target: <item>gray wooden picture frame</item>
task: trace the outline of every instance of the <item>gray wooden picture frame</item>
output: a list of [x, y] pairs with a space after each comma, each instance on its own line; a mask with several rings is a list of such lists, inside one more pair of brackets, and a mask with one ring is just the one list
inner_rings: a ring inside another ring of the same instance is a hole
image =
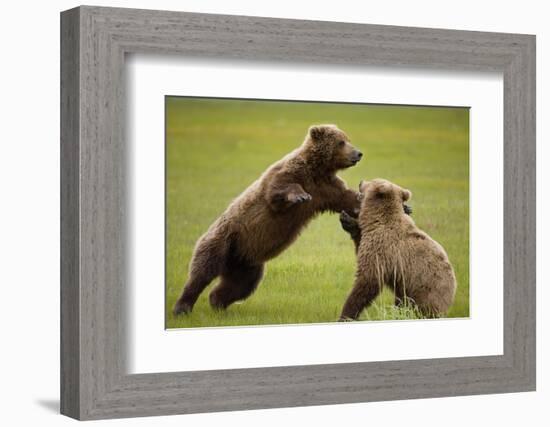
[[[294, 20], [82, 6], [61, 13], [61, 413], [79, 419], [94, 419], [301, 406], [535, 390], [535, 36], [525, 35]], [[504, 73], [504, 318], [503, 355], [436, 359], [128, 375], [126, 371], [125, 289], [127, 273], [126, 174], [124, 61], [127, 53], [175, 54], [193, 57], [238, 58], [325, 64], [407, 66], [454, 70], [488, 70]]]

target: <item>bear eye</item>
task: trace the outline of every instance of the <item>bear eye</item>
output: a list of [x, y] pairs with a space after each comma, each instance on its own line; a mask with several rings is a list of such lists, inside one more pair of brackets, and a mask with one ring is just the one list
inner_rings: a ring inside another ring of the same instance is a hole
[[342, 140], [340, 141], [339, 142], [339, 146], [344, 146], [346, 143], [346, 141]]

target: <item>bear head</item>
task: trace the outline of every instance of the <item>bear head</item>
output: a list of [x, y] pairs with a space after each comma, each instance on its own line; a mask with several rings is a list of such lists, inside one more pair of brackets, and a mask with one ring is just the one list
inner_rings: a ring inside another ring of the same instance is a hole
[[411, 191], [403, 188], [385, 179], [374, 179], [370, 181], [361, 181], [359, 185], [359, 192], [361, 200], [361, 214], [365, 211], [369, 211], [368, 215], [376, 212], [387, 215], [392, 214], [397, 214], [401, 215], [406, 213], [403, 207], [405, 202], [409, 200], [412, 196]]
[[350, 143], [348, 136], [335, 125], [326, 124], [328, 125], [315, 125], [310, 127], [305, 141], [306, 155], [309, 161], [320, 170], [331, 172], [347, 168], [353, 166], [359, 162], [362, 157], [362, 153]]

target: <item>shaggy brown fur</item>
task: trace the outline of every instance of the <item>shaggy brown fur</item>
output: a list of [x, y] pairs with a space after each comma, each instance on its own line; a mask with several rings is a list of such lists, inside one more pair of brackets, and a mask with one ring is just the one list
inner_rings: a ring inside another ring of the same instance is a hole
[[[362, 182], [360, 186], [362, 201], [358, 220], [360, 235], [351, 233], [357, 246], [357, 261], [358, 267], [354, 286], [343, 308], [340, 320], [357, 319], [362, 311], [378, 296], [384, 284], [394, 290], [396, 305], [411, 302], [416, 305], [423, 315], [429, 317], [439, 317], [446, 313], [453, 301], [456, 288], [455, 274], [443, 247], [418, 228], [403, 209], [403, 203], [411, 197], [411, 192], [385, 180], [377, 179], [369, 182]], [[354, 230], [352, 219], [342, 212], [341, 219], [342, 225], [346, 231]]]
[[214, 278], [221, 275], [221, 281], [210, 294], [210, 303], [215, 308], [225, 308], [236, 301], [245, 299], [253, 293], [262, 277], [265, 262], [281, 253], [296, 239], [301, 231], [313, 217], [322, 212], [329, 211], [336, 212], [345, 211], [356, 216], [360, 205], [359, 194], [346, 186], [345, 182], [336, 175], [337, 171], [355, 165], [363, 155], [351, 145], [346, 134], [334, 125], [318, 125], [310, 128], [302, 145], [266, 170], [262, 176], [237, 197], [197, 242], [189, 269], [189, 277], [182, 294], [174, 308], [174, 314], [187, 313], [191, 311], [199, 295]]

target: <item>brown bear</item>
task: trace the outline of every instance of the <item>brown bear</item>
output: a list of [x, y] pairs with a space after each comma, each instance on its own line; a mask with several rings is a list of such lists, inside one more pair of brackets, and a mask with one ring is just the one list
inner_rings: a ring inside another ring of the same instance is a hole
[[189, 276], [182, 293], [173, 310], [174, 315], [190, 312], [201, 292], [215, 277], [222, 276], [220, 281], [210, 294], [210, 304], [215, 308], [225, 308], [236, 301], [245, 299], [253, 293], [262, 277], [265, 262], [277, 256], [289, 246], [313, 217], [325, 211], [339, 212], [344, 211], [356, 216], [360, 204], [359, 193], [348, 188], [343, 180], [336, 175], [337, 171], [353, 166], [361, 159], [362, 153], [350, 144], [348, 136], [334, 125], [320, 125], [310, 127], [304, 141], [300, 147], [272, 165], [233, 202], [197, 241], [189, 269]]
[[357, 222], [343, 211], [341, 215], [342, 227], [350, 233], [356, 245], [357, 257], [357, 272], [354, 286], [344, 305], [340, 318], [341, 321], [357, 319], [361, 313], [380, 293], [384, 284], [394, 291], [396, 306], [412, 302], [425, 317], [438, 317], [445, 314], [453, 302], [456, 288], [456, 280], [453, 268], [443, 247], [415, 225], [411, 217], [404, 212], [403, 205], [411, 196], [411, 192], [383, 179], [360, 183], [361, 207]]

